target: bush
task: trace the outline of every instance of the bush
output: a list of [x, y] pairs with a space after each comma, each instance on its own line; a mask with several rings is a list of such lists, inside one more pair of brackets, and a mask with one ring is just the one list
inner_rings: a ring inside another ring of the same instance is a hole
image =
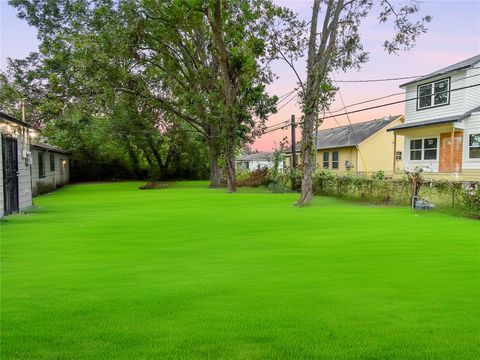
[[372, 175], [372, 179], [381, 180], [383, 180], [385, 177], [385, 172], [382, 170], [380, 170], [376, 172]]
[[276, 193], [287, 193], [291, 192], [291, 190], [283, 184], [279, 182], [271, 182], [268, 186], [268, 188], [271, 192]]
[[480, 186], [477, 186], [476, 189], [472, 187], [464, 189], [462, 189], [461, 194], [464, 203], [467, 211], [473, 217], [480, 220]]
[[139, 187], [140, 190], [144, 190], [161, 189], [165, 189], [169, 187], [169, 183], [151, 181], [142, 186]]
[[262, 169], [258, 169], [251, 172], [245, 177], [241, 178], [236, 181], [236, 185], [239, 187], [250, 187], [267, 186], [270, 181], [268, 169], [264, 168]]

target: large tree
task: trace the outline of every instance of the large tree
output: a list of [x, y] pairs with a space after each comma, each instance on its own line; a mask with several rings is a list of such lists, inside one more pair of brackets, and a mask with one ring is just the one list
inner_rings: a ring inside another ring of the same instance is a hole
[[290, 10], [275, 6], [270, 0], [204, 0], [198, 2], [209, 23], [211, 29], [213, 48], [212, 55], [219, 66], [223, 93], [224, 115], [225, 124], [223, 133], [228, 190], [232, 192], [236, 191], [235, 182], [235, 152], [248, 135], [250, 129], [255, 127], [255, 117], [259, 123], [263, 125], [269, 113], [277, 111], [275, 105], [277, 98], [268, 96], [265, 92], [265, 86], [273, 80], [273, 75], [270, 69], [270, 60], [276, 56], [274, 47], [270, 45], [269, 29], [281, 22], [287, 23], [297, 21]]
[[[295, 68], [293, 58], [283, 57], [292, 68], [297, 76], [300, 89], [301, 106], [303, 111], [302, 132], [302, 181], [301, 194], [298, 204], [303, 205], [308, 203], [313, 197], [313, 184], [312, 177], [315, 159], [314, 134], [315, 129], [321, 124], [322, 120], [319, 116], [320, 111], [327, 110], [337, 90], [332, 83], [332, 73], [339, 70], [358, 69], [368, 60], [368, 54], [363, 47], [361, 39], [360, 26], [364, 19], [376, 13], [380, 23], [393, 23], [394, 34], [392, 39], [386, 39], [383, 46], [390, 53], [395, 53], [401, 50], [407, 50], [413, 47], [418, 37], [426, 31], [426, 23], [431, 21], [431, 16], [417, 17], [419, 10], [418, 1], [411, 0], [396, 4], [387, 0], [314, 0], [312, 10], [309, 33], [305, 42], [307, 46], [307, 73], [306, 80], [301, 78]], [[280, 48], [286, 44], [279, 43]]]

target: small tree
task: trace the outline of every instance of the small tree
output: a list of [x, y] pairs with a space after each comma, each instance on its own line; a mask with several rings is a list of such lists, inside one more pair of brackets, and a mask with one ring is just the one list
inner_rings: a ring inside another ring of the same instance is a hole
[[413, 169], [409, 169], [405, 170], [405, 173], [409, 181], [411, 188], [411, 198], [412, 210], [415, 206], [416, 200], [418, 199], [420, 188], [424, 182], [422, 175], [423, 169], [419, 167], [417, 167]]

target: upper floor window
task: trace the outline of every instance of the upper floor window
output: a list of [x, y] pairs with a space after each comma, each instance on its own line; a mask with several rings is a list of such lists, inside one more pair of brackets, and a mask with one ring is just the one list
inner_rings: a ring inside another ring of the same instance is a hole
[[443, 79], [433, 82], [427, 84], [419, 85], [417, 88], [417, 109], [423, 109], [443, 105], [449, 104], [449, 96], [450, 78]]
[[472, 159], [476, 159], [480, 158], [480, 133], [475, 133], [477, 134], [470, 134], [469, 139], [469, 158]]
[[323, 152], [323, 168], [328, 169], [329, 167], [329, 152]]

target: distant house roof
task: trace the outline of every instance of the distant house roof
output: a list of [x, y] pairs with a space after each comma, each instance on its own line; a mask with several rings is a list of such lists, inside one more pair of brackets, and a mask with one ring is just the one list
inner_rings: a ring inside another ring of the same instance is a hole
[[[338, 148], [356, 146], [395, 120], [401, 117], [403, 115], [397, 115], [384, 118], [338, 127], [329, 129], [321, 130], [317, 132], [317, 140], [316, 149]], [[302, 144], [297, 144], [297, 149], [300, 150]]]
[[400, 85], [400, 88], [411, 84], [417, 82], [433, 77], [449, 73], [466, 68], [471, 67], [480, 62], [480, 54], [479, 54], [472, 57], [457, 63], [431, 73], [420, 77], [406, 83]]
[[273, 157], [273, 153], [263, 152], [258, 152], [260, 153], [256, 153], [248, 154], [237, 157], [236, 161], [272, 161]]
[[386, 131], [393, 131], [397, 130], [413, 128], [433, 125], [437, 125], [447, 123], [458, 122], [466, 118], [472, 114], [472, 113], [480, 111], [480, 106], [462, 114], [434, 119], [432, 119], [423, 121], [419, 121], [407, 123], [393, 127]]
[[54, 152], [62, 154], [69, 155], [71, 154], [71, 152], [55, 147], [47, 144], [41, 143], [31, 145], [35, 148], [45, 151]]
[[17, 119], [5, 113], [0, 111], [0, 118], [17, 124], [31, 129], [35, 129], [35, 127], [27, 123]]

